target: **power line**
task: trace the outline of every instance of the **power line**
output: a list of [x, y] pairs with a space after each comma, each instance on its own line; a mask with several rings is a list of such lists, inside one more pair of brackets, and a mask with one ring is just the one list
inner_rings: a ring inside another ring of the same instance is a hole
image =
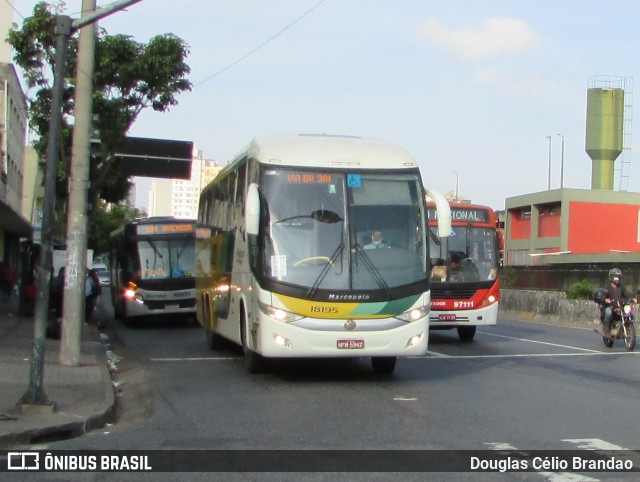
[[23, 20], [25, 20], [25, 18], [21, 13], [21, 12], [16, 9], [12, 2], [8, 0], [4, 0], [19, 17]]
[[193, 85], [193, 87], [197, 87], [219, 75], [234, 66], [254, 53], [288, 30], [322, 4], [326, 0], [321, 0], [310, 8], [292, 22], [262, 43], [238, 59], [211, 75]]

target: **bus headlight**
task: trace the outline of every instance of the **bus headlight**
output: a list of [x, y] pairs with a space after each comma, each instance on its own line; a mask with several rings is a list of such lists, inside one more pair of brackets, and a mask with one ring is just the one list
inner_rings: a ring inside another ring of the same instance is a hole
[[259, 309], [266, 315], [277, 320], [282, 322], [289, 323], [302, 319], [305, 316], [300, 315], [278, 308], [266, 304], [258, 301]]
[[405, 322], [411, 322], [416, 321], [428, 315], [430, 308], [429, 306], [424, 306], [417, 308], [413, 308], [395, 317], [395, 318]]

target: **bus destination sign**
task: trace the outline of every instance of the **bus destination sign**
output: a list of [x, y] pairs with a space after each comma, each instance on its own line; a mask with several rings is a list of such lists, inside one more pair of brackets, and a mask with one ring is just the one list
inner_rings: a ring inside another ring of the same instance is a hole
[[149, 224], [145, 225], [137, 225], [137, 234], [143, 235], [158, 234], [190, 233], [195, 231], [195, 226], [192, 224]]
[[[477, 222], [486, 223], [490, 221], [488, 211], [483, 209], [469, 208], [463, 208], [451, 206], [451, 218], [452, 222]], [[428, 221], [436, 221], [436, 212], [435, 208], [428, 207]]]
[[328, 184], [332, 183], [332, 175], [323, 173], [298, 173], [290, 172], [286, 174], [286, 179], [288, 183], [315, 184]]

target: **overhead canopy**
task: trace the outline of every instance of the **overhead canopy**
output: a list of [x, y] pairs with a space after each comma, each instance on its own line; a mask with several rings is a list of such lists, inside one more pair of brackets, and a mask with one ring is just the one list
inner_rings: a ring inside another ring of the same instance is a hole
[[0, 200], [0, 229], [10, 232], [21, 237], [31, 238], [33, 229], [31, 224], [23, 217], [3, 202]]
[[193, 147], [193, 141], [187, 141], [133, 137], [127, 137], [122, 150], [115, 155], [122, 160], [122, 171], [129, 176], [135, 176], [177, 179], [191, 179], [191, 166]]

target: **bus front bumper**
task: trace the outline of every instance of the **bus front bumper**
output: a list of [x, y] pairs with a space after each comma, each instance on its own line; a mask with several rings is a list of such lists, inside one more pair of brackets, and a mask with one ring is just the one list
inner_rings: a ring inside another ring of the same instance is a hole
[[[300, 357], [344, 357], [409, 356], [424, 355], [428, 348], [428, 329], [427, 318], [405, 324], [391, 329], [354, 331], [341, 330], [331, 331], [309, 329], [263, 317], [258, 325], [254, 325], [254, 336], [257, 343], [256, 351], [267, 357], [289, 358]], [[359, 321], [365, 327], [367, 319]], [[348, 320], [335, 320], [345, 324]]]
[[431, 330], [444, 329], [448, 329], [456, 327], [469, 326], [477, 326], [496, 325], [497, 321], [498, 303], [496, 302], [486, 307], [473, 310], [440, 310], [432, 309], [429, 315], [429, 325]]

